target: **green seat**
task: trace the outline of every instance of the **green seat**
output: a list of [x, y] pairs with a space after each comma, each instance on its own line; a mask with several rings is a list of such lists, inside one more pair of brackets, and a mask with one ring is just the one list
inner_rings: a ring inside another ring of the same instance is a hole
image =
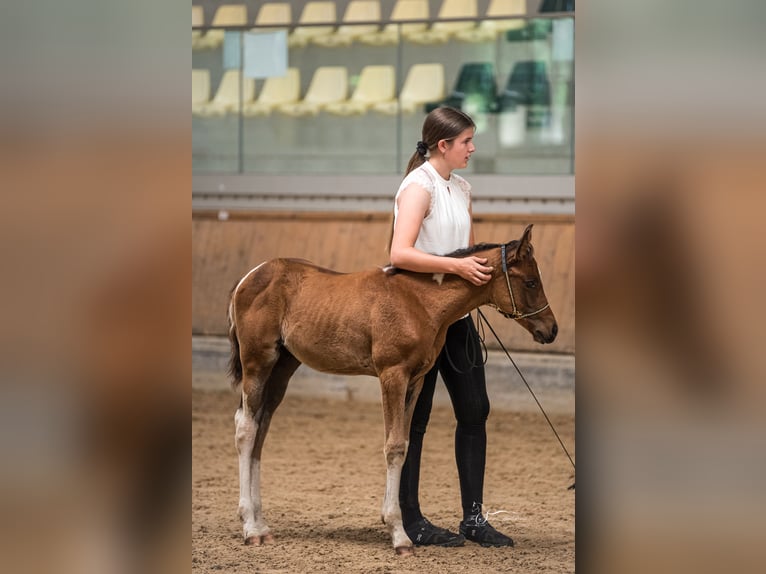
[[480, 62], [478, 63], [466, 63], [461, 68], [454, 88], [445, 100], [426, 103], [424, 107], [426, 113], [442, 106], [448, 106], [460, 109], [468, 114], [493, 112], [495, 108], [495, 102], [497, 87], [494, 69], [491, 62]]
[[560, 12], [575, 12], [575, 0], [543, 0], [539, 10], [540, 13]]
[[550, 83], [547, 72], [547, 67], [544, 61], [529, 60], [517, 62], [513, 67], [504, 90], [497, 99], [497, 111], [514, 111], [517, 105], [526, 106], [528, 110], [527, 117], [527, 127], [538, 127], [545, 124], [549, 116], [549, 110], [551, 102]]
[[507, 42], [525, 42], [537, 40], [544, 40], [548, 38], [552, 32], [553, 22], [549, 19], [533, 19], [528, 21], [526, 25], [519, 29], [513, 29], [506, 31], [505, 38]]

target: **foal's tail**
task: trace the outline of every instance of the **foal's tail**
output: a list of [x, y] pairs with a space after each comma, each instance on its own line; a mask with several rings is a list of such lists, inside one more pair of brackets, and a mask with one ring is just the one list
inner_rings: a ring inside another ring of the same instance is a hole
[[228, 311], [229, 337], [231, 345], [231, 351], [228, 369], [228, 373], [231, 378], [231, 384], [232, 388], [236, 389], [242, 381], [243, 375], [243, 371], [240, 356], [240, 347], [233, 316], [233, 308], [234, 302], [233, 297], [234, 293], [234, 289], [232, 289], [231, 297]]

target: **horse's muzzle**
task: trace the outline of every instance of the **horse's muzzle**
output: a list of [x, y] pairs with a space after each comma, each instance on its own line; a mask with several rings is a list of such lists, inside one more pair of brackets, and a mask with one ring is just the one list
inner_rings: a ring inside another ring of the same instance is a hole
[[533, 337], [535, 341], [542, 344], [551, 343], [555, 340], [558, 332], [558, 328], [557, 323], [554, 323], [549, 333], [547, 334], [540, 330], [534, 330]]

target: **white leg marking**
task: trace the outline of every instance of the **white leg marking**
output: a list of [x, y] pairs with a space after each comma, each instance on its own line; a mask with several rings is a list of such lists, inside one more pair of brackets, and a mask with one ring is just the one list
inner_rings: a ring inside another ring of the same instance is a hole
[[[239, 456], [239, 468], [240, 490], [238, 510], [243, 524], [243, 532], [245, 540], [252, 536], [260, 536], [263, 532], [259, 531], [256, 516], [256, 511], [252, 495], [255, 478], [256, 488], [259, 475], [256, 464], [256, 475], [253, 477], [253, 448], [257, 431], [257, 426], [252, 414], [249, 410], [246, 399], [243, 392], [243, 406], [236, 411], [235, 418], [236, 427], [235, 436], [235, 442]], [[256, 510], [260, 516], [260, 507]]]
[[412, 543], [404, 530], [403, 525], [401, 511], [399, 504], [399, 492], [401, 476], [401, 472], [404, 461], [404, 456], [394, 456], [391, 461], [387, 463], [386, 490], [383, 503], [382, 515], [388, 529], [392, 537], [392, 541], [394, 548], [407, 547], [411, 547]]

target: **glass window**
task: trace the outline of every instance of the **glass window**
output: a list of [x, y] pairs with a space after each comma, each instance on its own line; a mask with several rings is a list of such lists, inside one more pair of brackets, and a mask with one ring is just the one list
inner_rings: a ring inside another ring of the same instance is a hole
[[[313, 174], [401, 174], [419, 139], [423, 119], [428, 111], [443, 104], [458, 107], [470, 114], [477, 124], [476, 152], [468, 172], [481, 174], [560, 175], [573, 173], [574, 18], [519, 18], [466, 21], [445, 31], [426, 24], [358, 26], [328, 34], [302, 36], [300, 42], [288, 40], [287, 71], [282, 76], [250, 78], [243, 71], [244, 31], [226, 31], [222, 42], [198, 42], [193, 52], [193, 172], [200, 173]], [[207, 74], [208, 95], [203, 94], [205, 70]]]

